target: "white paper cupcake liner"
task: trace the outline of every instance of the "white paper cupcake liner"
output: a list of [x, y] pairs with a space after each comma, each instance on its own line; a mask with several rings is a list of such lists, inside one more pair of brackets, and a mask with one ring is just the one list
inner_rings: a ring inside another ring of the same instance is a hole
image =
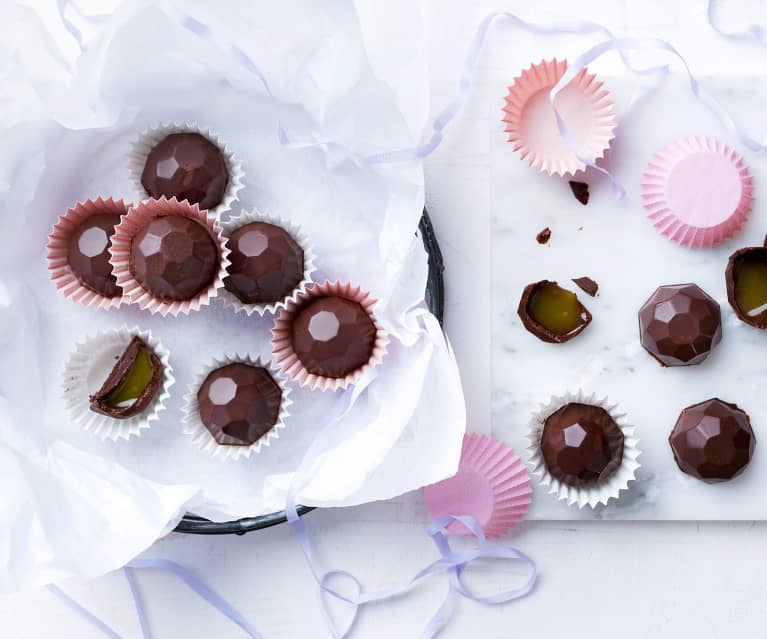
[[[99, 332], [88, 336], [76, 344], [65, 365], [62, 384], [64, 402], [72, 421], [94, 436], [104, 440], [118, 441], [140, 435], [142, 429], [147, 429], [165, 407], [165, 402], [170, 396], [169, 388], [175, 383], [168, 350], [148, 331], [142, 331], [137, 327], [129, 328], [124, 326], [119, 329]], [[151, 403], [142, 413], [126, 419], [116, 419], [90, 410], [90, 396], [97, 392], [134, 336], [140, 337], [160, 360], [163, 366], [163, 382]]]
[[218, 206], [210, 208], [209, 212], [217, 217], [230, 210], [233, 203], [239, 199], [238, 193], [244, 186], [242, 181], [244, 173], [240, 162], [217, 135], [209, 129], [201, 127], [195, 122], [168, 122], [153, 126], [140, 133], [132, 143], [128, 156], [128, 169], [130, 179], [136, 191], [144, 198], [149, 197], [141, 182], [141, 177], [149, 152], [161, 141], [169, 135], [177, 133], [196, 133], [206, 138], [220, 149], [226, 164], [229, 178], [222, 202]]
[[111, 198], [105, 200], [100, 197], [94, 200], [90, 199], [77, 203], [61, 215], [49, 234], [47, 246], [47, 258], [49, 274], [56, 287], [66, 297], [87, 307], [107, 310], [120, 307], [123, 302], [128, 301], [126, 296], [106, 297], [83, 285], [71, 269], [68, 257], [70, 237], [77, 227], [87, 218], [93, 215], [107, 213], [122, 215], [127, 213], [130, 205], [121, 199], [116, 201]]
[[[263, 360], [259, 357], [253, 358], [248, 354], [242, 355], [237, 353], [221, 358], [215, 358], [197, 374], [184, 399], [183, 432], [191, 436], [193, 442], [202, 450], [219, 459], [226, 460], [235, 460], [257, 454], [274, 440], [279, 439], [279, 431], [285, 427], [285, 422], [290, 416], [289, 407], [292, 403], [290, 396], [291, 390], [280, 372], [271, 361]], [[215, 440], [202, 421], [199, 412], [197, 393], [209, 374], [218, 368], [238, 362], [264, 368], [268, 371], [283, 392], [277, 422], [268, 432], [250, 446], [222, 445]]]
[[[595, 394], [587, 395], [580, 389], [578, 392], [553, 397], [532, 416], [527, 437], [531, 443], [528, 447], [530, 454], [529, 462], [532, 467], [532, 474], [539, 478], [539, 484], [548, 488], [548, 494], [555, 494], [559, 500], [566, 500], [568, 505], [576, 505], [581, 508], [587, 505], [593, 508], [600, 504], [605, 505], [612, 498], [618, 498], [621, 491], [627, 489], [629, 482], [634, 481], [637, 469], [642, 465], [636, 460], [641, 453], [638, 447], [639, 440], [635, 434], [636, 428], [624, 422], [625, 414], [617, 412], [617, 405], [609, 404], [606, 398], [599, 400]], [[604, 409], [615, 421], [624, 435], [623, 457], [620, 465], [610, 477], [586, 486], [574, 487], [566, 484], [551, 475], [545, 463], [540, 447], [544, 422], [553, 412], [570, 403], [579, 403], [598, 406]]]
[[[275, 363], [290, 379], [311, 390], [334, 391], [347, 388], [358, 381], [368, 370], [380, 364], [387, 351], [390, 338], [374, 314], [373, 309], [378, 301], [371, 294], [348, 282], [325, 282], [308, 286], [305, 292], [296, 296], [296, 300], [289, 302], [285, 308], [280, 311], [272, 331], [272, 352]], [[302, 363], [293, 349], [291, 335], [292, 322], [296, 312], [306, 303], [315, 297], [338, 296], [359, 303], [366, 311], [376, 327], [376, 337], [370, 358], [366, 364], [343, 377], [338, 378], [326, 377], [309, 372]]]
[[[228, 257], [230, 252], [226, 245], [226, 239], [223, 235], [223, 230], [209, 212], [189, 203], [185, 200], [180, 202], [173, 198], [169, 200], [163, 197], [157, 200], [146, 200], [133, 207], [117, 227], [112, 239], [110, 250], [114, 274], [126, 297], [142, 309], [149, 310], [152, 314], [159, 313], [163, 316], [169, 314], [176, 317], [179, 313], [187, 314], [209, 304], [223, 287], [223, 282], [229, 262]], [[179, 215], [196, 220], [206, 228], [217, 245], [219, 252], [219, 261], [218, 270], [213, 280], [208, 287], [189, 300], [163, 300], [156, 298], [137, 281], [130, 269], [131, 253], [131, 246], [133, 238], [140, 230], [155, 218], [167, 215]]]
[[225, 306], [233, 308], [235, 312], [244, 312], [249, 316], [255, 313], [260, 316], [268, 313], [275, 314], [289, 303], [295, 301], [298, 295], [302, 294], [312, 282], [311, 276], [317, 270], [314, 262], [316, 258], [313, 246], [300, 226], [283, 217], [264, 213], [243, 211], [238, 215], [222, 225], [227, 238], [237, 229], [250, 223], [257, 222], [263, 222], [284, 228], [301, 247], [303, 251], [304, 267], [303, 278], [292, 292], [280, 301], [266, 304], [250, 304], [242, 302], [239, 298], [224, 287], [218, 293]]

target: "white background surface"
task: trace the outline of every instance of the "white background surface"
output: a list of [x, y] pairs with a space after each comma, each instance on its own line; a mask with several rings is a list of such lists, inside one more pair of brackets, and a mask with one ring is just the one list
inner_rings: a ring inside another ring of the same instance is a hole
[[[462, 601], [442, 637], [505, 638], [516, 635], [587, 637], [753, 637], [762, 635], [767, 615], [767, 587], [764, 580], [767, 526], [760, 523], [710, 523], [551, 522], [527, 523], [506, 539], [538, 560], [541, 576], [537, 589], [529, 598], [494, 609]], [[513, 28], [494, 29], [482, 58], [476, 98], [447, 133], [444, 143], [427, 162], [427, 199], [447, 261], [448, 328], [462, 366], [472, 429], [489, 432], [489, 308], [478, 307], [467, 291], [476, 290], [477, 283], [464, 281], [488, 267], [489, 229], [488, 110], [487, 81], [504, 62], [498, 42], [525, 39]], [[705, 26], [703, 2], [581, 0], [577, 3], [557, 2], [500, 2], [432, 2], [430, 6], [433, 111], [451, 99], [467, 42], [482, 16], [495, 9], [512, 10], [532, 20], [594, 19], [610, 26], [616, 34], [653, 35], [671, 39], [698, 74], [764, 73], [767, 49], [720, 40]], [[168, 557], [183, 563], [232, 602], [266, 638], [326, 637], [317, 592], [290, 531], [283, 526], [237, 538], [203, 538], [175, 535], [156, 544], [146, 555]], [[372, 589], [402, 584], [436, 554], [421, 529], [427, 518], [419, 495], [411, 494], [394, 501], [344, 510], [326, 510], [310, 514], [307, 523], [322, 565], [352, 570]], [[243, 633], [205, 605], [169, 575], [141, 573], [139, 579], [155, 637], [241, 637]], [[0, 627], [4, 638], [76, 637], [83, 639], [102, 636], [44, 591], [0, 598]], [[447, 584], [437, 576], [405, 598], [363, 611], [354, 637], [414, 637], [439, 604]], [[140, 637], [125, 580], [117, 573], [89, 583], [65, 583], [64, 588], [127, 637]], [[767, 22], [764, 3], [743, 0], [722, 3], [723, 26], [742, 26], [748, 22]], [[513, 581], [495, 567], [480, 566], [468, 580], [484, 589], [509, 587]], [[552, 37], [552, 46], [577, 55], [597, 39]], [[757, 136], [763, 135], [758, 119], [750, 119]]]

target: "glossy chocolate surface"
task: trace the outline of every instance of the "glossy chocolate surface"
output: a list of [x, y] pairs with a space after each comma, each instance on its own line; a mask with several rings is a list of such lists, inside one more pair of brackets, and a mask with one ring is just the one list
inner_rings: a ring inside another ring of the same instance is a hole
[[606, 479], [620, 466], [623, 455], [624, 435], [614, 419], [601, 407], [587, 404], [569, 403], [552, 413], [545, 421], [541, 441], [541, 449], [545, 463], [551, 475], [568, 485], [576, 487]]
[[588, 326], [592, 319], [592, 315], [580, 302], [575, 294], [559, 286], [556, 282], [544, 280], [527, 285], [523, 291], [518, 307], [518, 314], [525, 329], [546, 343], [563, 343], [577, 336]]
[[156, 298], [163, 300], [186, 300], [194, 297], [212, 282], [218, 269], [218, 247], [208, 231], [201, 223], [181, 215], [169, 215], [155, 218], [139, 231], [132, 240], [130, 265], [131, 271], [141, 286]]
[[303, 248], [284, 229], [272, 224], [261, 222], [253, 222], [236, 229], [228, 239], [227, 244], [231, 251], [229, 258], [231, 263], [228, 269], [228, 275], [224, 281], [225, 287], [244, 303], [270, 303], [282, 300], [296, 288], [303, 278], [304, 264]]
[[685, 408], [681, 413], [669, 437], [669, 441], [677, 464], [682, 471], [707, 483], [715, 483], [729, 480], [741, 474], [752, 457], [756, 442], [748, 415], [734, 404], [715, 398]]
[[83, 286], [105, 297], [111, 298], [123, 294], [112, 272], [109, 250], [115, 226], [120, 223], [120, 216], [112, 213], [102, 213], [88, 216], [73, 231], [69, 241], [68, 252], [68, 263], [74, 275]]
[[307, 370], [311, 373], [326, 377], [341, 378], [365, 365], [370, 359], [376, 339], [376, 327], [367, 312], [359, 303], [339, 297], [330, 296], [311, 299], [296, 312], [291, 329], [292, 345], [297, 356]]
[[226, 162], [220, 149], [201, 134], [193, 133], [175, 133], [169, 135], [159, 142], [149, 153], [141, 176], [141, 182], [146, 191], [151, 197], [158, 198], [164, 195], [169, 199], [175, 196], [179, 201], [186, 200], [205, 209], [213, 208], [222, 202], [229, 178]]
[[695, 284], [660, 286], [639, 310], [639, 329], [642, 346], [660, 363], [665, 366], [682, 366], [699, 364], [706, 359], [711, 351], [722, 340], [722, 331], [720, 307], [717, 302]]
[[767, 247], [748, 247], [736, 251], [729, 259], [725, 277], [729, 303], [743, 322], [760, 329], [767, 329]]
[[226, 365], [211, 372], [204, 381], [197, 393], [198, 405], [201, 420], [216, 441], [220, 445], [250, 446], [271, 430], [278, 421], [282, 395], [281, 389], [267, 369], [238, 362]]

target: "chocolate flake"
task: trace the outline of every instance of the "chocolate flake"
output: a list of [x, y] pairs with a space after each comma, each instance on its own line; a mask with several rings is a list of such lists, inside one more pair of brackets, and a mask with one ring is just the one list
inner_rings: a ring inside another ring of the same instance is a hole
[[572, 280], [575, 284], [590, 296], [595, 297], [598, 292], [599, 287], [598, 283], [594, 280], [588, 277], [584, 276], [585, 277], [573, 278]]
[[538, 243], [542, 245], [547, 244], [551, 237], [551, 231], [549, 227], [546, 227], [537, 234], [536, 238]]
[[575, 181], [569, 181], [569, 185], [573, 194], [578, 201], [585, 206], [589, 201], [589, 187], [587, 183]]

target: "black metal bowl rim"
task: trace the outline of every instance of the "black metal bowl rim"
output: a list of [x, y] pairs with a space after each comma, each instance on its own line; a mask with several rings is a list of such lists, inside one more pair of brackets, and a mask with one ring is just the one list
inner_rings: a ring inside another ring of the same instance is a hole
[[[428, 256], [428, 270], [425, 297], [427, 306], [442, 325], [444, 314], [444, 262], [429, 215], [425, 208], [418, 226], [424, 246]], [[248, 517], [230, 521], [216, 522], [188, 513], [184, 515], [174, 530], [178, 532], [194, 534], [234, 534], [241, 535], [247, 532], [266, 528], [287, 522], [285, 510], [254, 517]], [[315, 508], [300, 505], [295, 508], [300, 517]]]

